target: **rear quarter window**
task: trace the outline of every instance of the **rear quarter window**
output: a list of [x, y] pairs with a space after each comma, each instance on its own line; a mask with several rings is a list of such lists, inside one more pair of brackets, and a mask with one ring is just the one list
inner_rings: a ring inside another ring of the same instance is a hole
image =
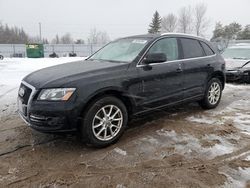
[[184, 59], [191, 58], [201, 57], [205, 55], [203, 50], [198, 40], [192, 39], [181, 38], [181, 42], [183, 50], [183, 53]]
[[216, 54], [214, 52], [206, 43], [202, 42], [201, 43], [201, 44], [204, 50], [206, 55], [208, 56]]

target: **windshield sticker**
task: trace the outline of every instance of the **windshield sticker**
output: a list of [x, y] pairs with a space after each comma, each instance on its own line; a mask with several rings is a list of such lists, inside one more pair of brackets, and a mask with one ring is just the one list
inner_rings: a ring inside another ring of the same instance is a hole
[[144, 44], [148, 41], [146, 40], [142, 40], [136, 39], [132, 41], [132, 43], [143, 44]]

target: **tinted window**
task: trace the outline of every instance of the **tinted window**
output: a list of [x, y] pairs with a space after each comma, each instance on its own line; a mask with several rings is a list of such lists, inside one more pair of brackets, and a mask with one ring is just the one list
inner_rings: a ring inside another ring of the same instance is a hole
[[201, 43], [201, 44], [207, 56], [213, 55], [215, 53], [213, 51], [206, 43], [202, 42]]
[[200, 44], [197, 40], [191, 39], [183, 39], [185, 38], [181, 39], [181, 41], [183, 49], [184, 56], [185, 60], [187, 58], [191, 58], [200, 57], [204, 56], [204, 53], [202, 48]]
[[176, 60], [179, 59], [178, 46], [177, 39], [175, 38], [166, 38], [158, 41], [151, 47], [148, 53], [165, 53], [168, 61]]

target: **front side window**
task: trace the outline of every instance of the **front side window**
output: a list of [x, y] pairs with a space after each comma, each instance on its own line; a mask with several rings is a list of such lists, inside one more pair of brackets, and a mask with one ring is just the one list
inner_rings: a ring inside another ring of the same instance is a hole
[[115, 62], [132, 62], [138, 55], [146, 45], [148, 43], [148, 39], [140, 38], [127, 38], [123, 39], [120, 39], [110, 43], [93, 55], [88, 59], [91, 60], [108, 61]]
[[166, 56], [168, 61], [178, 60], [179, 59], [178, 46], [177, 39], [175, 38], [166, 38], [158, 41], [151, 47], [148, 53], [164, 53]]
[[204, 56], [204, 53], [202, 48], [200, 44], [197, 40], [193, 39], [189, 39], [183, 38], [181, 40], [184, 56], [184, 59], [200, 57]]

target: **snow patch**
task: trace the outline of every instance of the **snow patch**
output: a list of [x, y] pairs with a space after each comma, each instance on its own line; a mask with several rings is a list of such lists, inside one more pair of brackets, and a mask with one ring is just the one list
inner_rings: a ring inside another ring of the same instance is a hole
[[[218, 156], [231, 153], [237, 149], [234, 145], [229, 142], [226, 138], [217, 136], [218, 135], [207, 135], [201, 138], [201, 140], [209, 140], [207, 141], [219, 140], [219, 142], [214, 145], [210, 147], [202, 147], [200, 140], [191, 135], [187, 134], [178, 134], [174, 131], [169, 131], [162, 129], [156, 131], [157, 135], [159, 135], [158, 142], [162, 144], [162, 146], [167, 147], [175, 147], [175, 152], [179, 154], [191, 157], [194, 153], [203, 157], [210, 159], [212, 159]], [[235, 140], [239, 139], [239, 137], [233, 137]], [[162, 137], [166, 137], [163, 140]]]
[[226, 181], [222, 187], [230, 187], [245, 188], [246, 186], [247, 181], [249, 180], [250, 174], [250, 168], [242, 168], [240, 167], [237, 169], [238, 170], [227, 167], [222, 167], [220, 170], [220, 174], [222, 174], [226, 176], [227, 178], [227, 183]]
[[127, 152], [121, 149], [116, 147], [114, 150], [115, 152], [121, 155], [126, 156], [127, 154]]
[[119, 184], [115, 187], [118, 188], [125, 188], [127, 187], [121, 184]]
[[213, 118], [202, 115], [194, 115], [196, 116], [191, 116], [186, 118], [186, 120], [191, 122], [204, 124], [215, 125], [223, 125], [221, 124], [225, 123], [220, 120]]
[[248, 114], [238, 113], [240, 112], [236, 113], [232, 116], [225, 116], [224, 118], [233, 122], [234, 127], [236, 127], [236, 128], [241, 130], [243, 134], [245, 134], [249, 135], [250, 133], [250, 114]]
[[250, 161], [250, 155], [249, 155], [243, 160]]

